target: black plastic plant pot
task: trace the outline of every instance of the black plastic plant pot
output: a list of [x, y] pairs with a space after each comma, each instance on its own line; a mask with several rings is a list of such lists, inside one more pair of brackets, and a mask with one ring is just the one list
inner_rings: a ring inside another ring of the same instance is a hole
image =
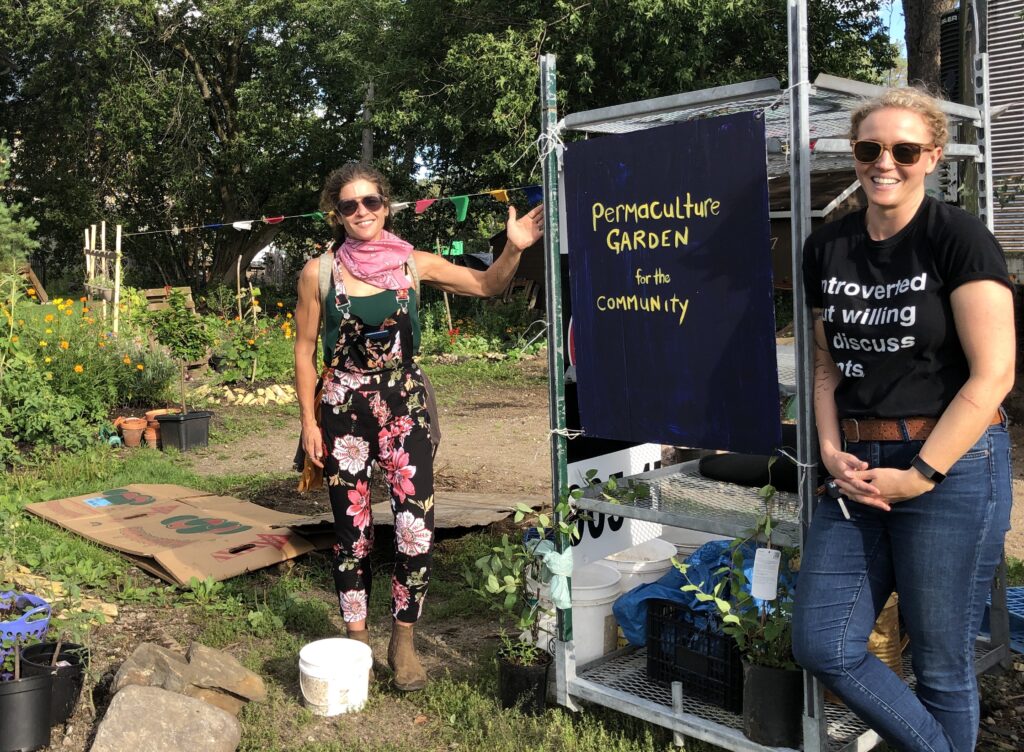
[[171, 447], [184, 451], [208, 446], [209, 423], [213, 413], [209, 411], [194, 411], [185, 414], [179, 413], [160, 415], [156, 418], [160, 425], [161, 446], [165, 449]]
[[50, 740], [50, 723], [52, 675], [48, 673], [41, 675], [21, 678], [17, 680], [0, 681], [0, 752], [27, 752], [47, 747]]
[[89, 661], [89, 650], [83, 646], [72, 643], [62, 643], [57, 664], [64, 663], [69, 665], [50, 665], [57, 644], [50, 642], [32, 645], [25, 648], [22, 654], [22, 671], [24, 676], [34, 676], [48, 673], [53, 676], [50, 722], [51, 726], [65, 723], [72, 714], [80, 696], [84, 681], [85, 671]]
[[501, 706], [507, 709], [518, 707], [525, 715], [539, 715], [545, 712], [547, 705], [547, 695], [548, 673], [552, 660], [550, 655], [543, 652], [538, 663], [531, 665], [521, 665], [508, 661], [499, 652], [498, 659], [498, 693]]
[[785, 669], [755, 665], [744, 662], [743, 709], [744, 733], [750, 740], [769, 747], [800, 748], [802, 739], [803, 675], [799, 669]]

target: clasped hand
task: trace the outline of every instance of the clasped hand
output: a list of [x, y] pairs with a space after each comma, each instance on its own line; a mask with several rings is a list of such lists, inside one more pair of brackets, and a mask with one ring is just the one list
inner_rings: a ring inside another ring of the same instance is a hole
[[871, 468], [866, 461], [846, 452], [836, 452], [830, 457], [823, 460], [827, 469], [846, 498], [868, 506], [890, 512], [892, 504], [919, 496], [931, 490], [935, 484], [913, 469], [879, 468]]

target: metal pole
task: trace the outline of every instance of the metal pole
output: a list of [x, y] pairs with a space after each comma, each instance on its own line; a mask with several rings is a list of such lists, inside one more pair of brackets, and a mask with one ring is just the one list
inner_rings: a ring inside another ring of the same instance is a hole
[[[797, 385], [797, 455], [802, 466], [816, 463], [818, 455], [813, 412], [813, 339], [812, 324], [803, 289], [802, 258], [803, 244], [811, 229], [810, 152], [808, 54], [808, 29], [806, 0], [788, 0], [788, 23], [790, 107], [790, 149], [791, 166], [790, 179], [793, 303]], [[809, 673], [804, 672], [805, 706], [803, 724], [804, 752], [819, 752], [828, 748], [827, 729], [824, 719], [823, 692], [818, 683]], [[812, 505], [816, 481], [815, 472], [808, 470], [801, 473], [799, 489], [802, 508], [801, 547], [813, 513]]]
[[[563, 489], [568, 489], [565, 404], [564, 357], [559, 211], [560, 197], [558, 191], [558, 154], [553, 145], [558, 131], [556, 73], [556, 57], [550, 53], [539, 57], [542, 149], [542, 171], [545, 233], [547, 338], [548, 342], [550, 446], [552, 487], [552, 506], [557, 509]], [[569, 650], [572, 634], [572, 609], [558, 609], [556, 613], [558, 639], [555, 643], [556, 653], [556, 694], [560, 704], [572, 708], [573, 704], [567, 693], [568, 680], [575, 676], [575, 661], [573, 651]], [[571, 543], [566, 536], [557, 535], [556, 546], [560, 552], [570, 547]], [[557, 513], [554, 518], [556, 528], [561, 519]]]

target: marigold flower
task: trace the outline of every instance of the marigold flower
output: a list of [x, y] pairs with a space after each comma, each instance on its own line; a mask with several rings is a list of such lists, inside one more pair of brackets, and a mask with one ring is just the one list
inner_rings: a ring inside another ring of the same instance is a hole
[[139, 371], [143, 371], [144, 369], [144, 365], [141, 363], [140, 363], [136, 365], [136, 369]]
[[278, 308], [283, 308], [283, 303], [280, 301], [279, 300], [276, 304]]
[[82, 310], [82, 314], [88, 313], [91, 310], [87, 307], [83, 306]]
[[27, 288], [27, 294], [31, 297], [33, 297], [37, 295], [36, 291], [34, 287], [31, 287]]
[[85, 296], [81, 296], [79, 299], [79, 301], [84, 303], [85, 301], [86, 303], [87, 299]]
[[74, 368], [73, 369], [75, 373], [80, 374], [84, 371], [84, 367], [80, 364], [75, 364]]
[[62, 298], [55, 298], [54, 301], [53, 301], [55, 305], [59, 306], [63, 303], [64, 299]]
[[52, 314], [46, 314], [44, 318], [44, 321], [48, 323], [53, 321], [54, 319], [54, 315]]
[[106, 344], [105, 342], [101, 341], [99, 342], [98, 343], [98, 347], [102, 349], [103, 348], [105, 348]]
[[123, 363], [126, 365], [131, 365], [131, 358], [128, 356], [124, 356], [123, 359]]
[[46, 357], [44, 357], [44, 363], [47, 364], [51, 363], [52, 362], [52, 358], [48, 356]]
[[70, 309], [65, 309], [65, 315], [70, 316], [72, 315], [72, 310]]
[[48, 342], [44, 340], [39, 340], [39, 347], [44, 348], [48, 346]]
[[13, 343], [17, 343], [19, 340], [19, 336], [17, 335], [12, 335], [9, 340]]
[[255, 344], [255, 341], [252, 339], [248, 339], [247, 342], [247, 344], [251, 346]]
[[63, 339], [60, 343], [60, 348], [66, 350], [69, 348], [69, 342]]
[[294, 315], [290, 312], [289, 311], [286, 315], [286, 318], [291, 319], [293, 316]]
[[52, 328], [46, 328], [44, 331], [45, 334], [52, 334], [53, 332]]

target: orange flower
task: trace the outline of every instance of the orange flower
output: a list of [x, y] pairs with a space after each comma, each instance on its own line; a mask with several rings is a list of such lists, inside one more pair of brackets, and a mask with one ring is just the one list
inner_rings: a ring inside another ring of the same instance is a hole
[[60, 343], [60, 348], [66, 350], [69, 348], [69, 342], [63, 339]]
[[37, 295], [36, 291], [34, 287], [28, 287], [27, 292], [28, 296], [33, 297]]
[[65, 315], [70, 316], [72, 315], [72, 310], [70, 309], [65, 309]]
[[102, 349], [103, 348], [105, 348], [106, 344], [105, 342], [101, 341], [98, 342], [98, 347]]
[[75, 373], [80, 374], [85, 370], [81, 364], [75, 364], [74, 368], [73, 369]]
[[49, 323], [53, 321], [54, 319], [54, 315], [52, 314], [47, 314], [44, 318], [45, 322]]
[[83, 306], [82, 310], [82, 314], [88, 313], [90, 309], [87, 307]]
[[11, 343], [17, 343], [19, 340], [19, 336], [17, 335], [12, 335], [10, 339]]
[[143, 371], [144, 369], [144, 365], [141, 363], [140, 363], [136, 365], [136, 369], [139, 371]]
[[283, 303], [280, 301], [279, 300], [276, 304], [278, 308], [283, 308]]
[[85, 296], [81, 296], [79, 300], [84, 303], [85, 301], [86, 303], [87, 299]]
[[128, 356], [124, 356], [123, 359], [123, 363], [126, 365], [131, 365], [131, 358]]

